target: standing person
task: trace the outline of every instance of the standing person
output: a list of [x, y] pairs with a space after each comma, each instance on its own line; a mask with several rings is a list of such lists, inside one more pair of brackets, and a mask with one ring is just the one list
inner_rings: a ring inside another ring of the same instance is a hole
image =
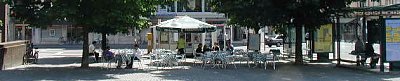
[[[180, 38], [178, 39], [178, 42], [177, 45], [179, 45], [177, 47], [178, 48], [178, 54], [179, 54], [181, 55], [184, 54], [184, 49], [186, 45], [186, 42], [184, 38], [184, 35], [181, 35]], [[182, 33], [181, 33], [182, 34]]]
[[92, 44], [89, 45], [89, 55], [94, 55], [95, 57], [95, 62], [97, 63], [99, 60], [99, 53], [98, 53], [95, 51], [96, 47], [95, 46], [97, 42], [95, 41], [93, 41]]

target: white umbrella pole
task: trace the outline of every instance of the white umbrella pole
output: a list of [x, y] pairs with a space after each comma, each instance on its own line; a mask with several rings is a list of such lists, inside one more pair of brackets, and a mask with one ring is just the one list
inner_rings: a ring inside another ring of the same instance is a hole
[[171, 39], [170, 35], [170, 32], [168, 32], [168, 45], [170, 50], [172, 50], [171, 48], [171, 44], [170, 37]]
[[226, 51], [226, 26], [227, 25], [223, 26], [223, 44], [224, 42], [223, 47], [223, 51]]
[[157, 34], [156, 28], [153, 28], [152, 32], [153, 30], [153, 42], [152, 40], [153, 44], [153, 50], [156, 49], [157, 43], [156, 39], [157, 37], [156, 38]]
[[[201, 41], [202, 39], [201, 43], [204, 45], [206, 45], [205, 42], [206, 37], [206, 33], [202, 33], [202, 35], [201, 33], [202, 37]], [[205, 22], [206, 22], [205, 18], [202, 18], [202, 21]]]
[[202, 35], [201, 40], [201, 42], [204, 46], [205, 44], [206, 33], [201, 33], [201, 37]]

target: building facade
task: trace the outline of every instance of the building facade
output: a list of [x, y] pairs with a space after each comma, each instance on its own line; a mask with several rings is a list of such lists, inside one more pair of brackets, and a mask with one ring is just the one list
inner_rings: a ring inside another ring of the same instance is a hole
[[[235, 41], [242, 41], [245, 35], [243, 35], [245, 31], [241, 28], [231, 28], [224, 23], [227, 21], [225, 14], [217, 13], [213, 12], [209, 4], [211, 0], [179, 0], [181, 1], [176, 1], [170, 4], [164, 5], [159, 5], [157, 10], [156, 15], [151, 17], [151, 21], [152, 25], [156, 25], [159, 22], [174, 18], [176, 16], [189, 16], [205, 22], [214, 25], [218, 27], [217, 32], [213, 33], [206, 34], [205, 37], [206, 42], [216, 42], [219, 40], [228, 39], [232, 39]], [[37, 44], [82, 44], [82, 36], [78, 33], [82, 33], [79, 27], [73, 27], [72, 25], [64, 24], [60, 24], [56, 25], [53, 25], [45, 29], [37, 28], [31, 28], [24, 26], [11, 26], [17, 28], [12, 28], [12, 31], [18, 32], [20, 33], [10, 34], [10, 37], [14, 37], [13, 40], [23, 39], [27, 39], [32, 38], [32, 43]], [[125, 44], [144, 43], [149, 42], [145, 39], [146, 33], [152, 32], [148, 29], [138, 30], [131, 29], [129, 33], [121, 33], [114, 35], [107, 35], [109, 45], [110, 44]], [[101, 41], [101, 34], [95, 33], [89, 33], [89, 41]], [[190, 37], [191, 41], [197, 41], [199, 37], [203, 37], [199, 34], [187, 35], [187, 37]], [[23, 37], [21, 32], [25, 32], [26, 34], [30, 34], [28, 37], [24, 36]], [[225, 38], [221, 38], [222, 35], [226, 35]], [[22, 28], [24, 28], [27, 30], [22, 31]], [[171, 38], [174, 34], [170, 34]]]

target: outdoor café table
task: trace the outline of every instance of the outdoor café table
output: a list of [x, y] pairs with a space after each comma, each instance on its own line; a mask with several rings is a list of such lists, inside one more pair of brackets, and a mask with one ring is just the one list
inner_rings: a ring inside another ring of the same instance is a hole
[[162, 67], [168, 66], [177, 65], [178, 61], [177, 60], [178, 55], [177, 54], [175, 51], [162, 49], [157, 49], [151, 56], [151, 65], [155, 64], [153, 63], [158, 63], [158, 66], [164, 66]]
[[273, 64], [273, 66], [274, 70], [276, 65], [275, 61], [277, 61], [277, 59], [276, 55], [275, 55], [272, 53], [263, 53], [257, 52], [254, 52], [250, 53], [252, 61], [256, 64], [254, 67], [257, 67], [258, 65], [263, 63], [264, 64], [264, 68], [265, 70], [268, 62], [272, 62]]
[[161, 64], [163, 67], [170, 66], [178, 65], [177, 54], [175, 53], [160, 53], [158, 58], [160, 59], [161, 63]]
[[123, 49], [125, 50], [119, 50], [119, 52], [115, 52], [116, 54], [117, 67], [123, 66], [122, 65], [122, 63], [127, 62], [125, 63], [129, 63], [135, 59], [133, 59], [131, 58], [138, 57], [140, 55], [140, 51], [134, 52], [132, 50], [128, 49]]

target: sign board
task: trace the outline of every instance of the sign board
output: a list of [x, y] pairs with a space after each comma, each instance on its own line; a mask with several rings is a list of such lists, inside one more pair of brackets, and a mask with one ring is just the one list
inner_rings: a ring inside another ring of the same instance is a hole
[[160, 32], [160, 41], [163, 43], [168, 43], [169, 41], [169, 32]]
[[386, 39], [386, 61], [400, 61], [400, 48], [399, 50], [400, 46], [400, 19], [385, 19], [385, 25], [386, 33], [385, 31], [386, 35], [385, 33]]
[[260, 34], [249, 34], [248, 47], [249, 50], [260, 50]]
[[332, 35], [333, 37], [332, 26], [333, 28], [332, 24], [328, 24], [326, 25], [322, 25], [316, 32], [316, 40], [313, 42], [315, 42], [314, 47], [315, 47], [314, 51], [317, 53], [326, 53], [333, 52], [333, 39]]

